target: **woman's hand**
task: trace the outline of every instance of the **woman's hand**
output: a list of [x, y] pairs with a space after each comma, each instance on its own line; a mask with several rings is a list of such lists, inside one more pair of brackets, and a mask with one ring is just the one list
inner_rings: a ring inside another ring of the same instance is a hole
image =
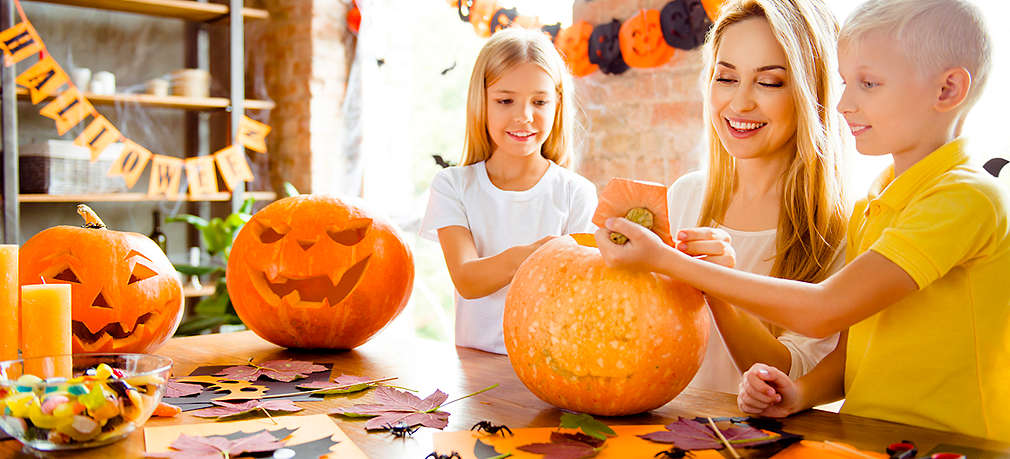
[[681, 229], [677, 234], [677, 249], [690, 256], [695, 257], [730, 268], [735, 268], [735, 251], [731, 244], [731, 237], [725, 230], [707, 227]]
[[[596, 242], [607, 265], [611, 267], [620, 267], [638, 270], [655, 271], [660, 260], [666, 253], [679, 255], [660, 239], [656, 234], [644, 227], [623, 218], [613, 218], [605, 221], [605, 227], [599, 229], [595, 234]], [[618, 232], [628, 237], [628, 242], [622, 245], [615, 244], [610, 239], [610, 232]]]
[[802, 401], [799, 386], [784, 373], [776, 368], [765, 364], [757, 363], [744, 373], [741, 379], [737, 401], [739, 409], [747, 414], [771, 417], [785, 417], [802, 409]]

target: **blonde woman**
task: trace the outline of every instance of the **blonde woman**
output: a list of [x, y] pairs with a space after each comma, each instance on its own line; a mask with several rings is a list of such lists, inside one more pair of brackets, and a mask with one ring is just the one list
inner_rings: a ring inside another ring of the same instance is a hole
[[[685, 174], [670, 187], [668, 198], [672, 228], [678, 228], [678, 250], [742, 271], [816, 283], [842, 267], [842, 251], [846, 214], [837, 161], [841, 148], [842, 117], [833, 109], [840, 94], [836, 55], [837, 23], [822, 0], [731, 0], [725, 3], [705, 45], [706, 70], [703, 76], [705, 107], [710, 152], [707, 170]], [[838, 334], [818, 340], [772, 326], [710, 295], [708, 299], [714, 321], [706, 356], [691, 386], [736, 394], [741, 373], [755, 363], [770, 364], [795, 378], [806, 373], [837, 346]]]
[[572, 161], [573, 85], [561, 56], [543, 33], [515, 28], [497, 32], [486, 43], [475, 62], [468, 93], [465, 150], [459, 166], [441, 170], [431, 184], [429, 205], [421, 229], [422, 236], [439, 240], [456, 293], [455, 344], [505, 354], [502, 320], [507, 289], [519, 265], [539, 246], [557, 236], [595, 230], [590, 220], [597, 203], [595, 185], [567, 168]]

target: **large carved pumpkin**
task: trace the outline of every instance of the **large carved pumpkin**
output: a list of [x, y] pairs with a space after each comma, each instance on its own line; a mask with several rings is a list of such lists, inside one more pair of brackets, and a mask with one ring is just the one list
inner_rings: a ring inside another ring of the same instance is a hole
[[230, 255], [226, 277], [229, 295], [236, 311], [246, 325], [264, 339], [285, 347], [306, 348], [351, 349], [365, 342], [402, 311], [410, 295], [414, 273], [412, 254], [391, 224], [346, 200], [328, 196], [301, 195], [278, 200], [256, 213], [237, 235]]
[[662, 30], [659, 10], [644, 9], [625, 21], [619, 28], [619, 43], [623, 59], [630, 67], [643, 68], [656, 67], [665, 64], [675, 54], [675, 49], [666, 43]]
[[573, 238], [559, 238], [542, 246], [521, 265], [509, 289], [503, 319], [505, 344], [513, 367], [520, 380], [539, 398], [561, 408], [603, 416], [634, 414], [660, 407], [671, 400], [685, 388], [700, 367], [708, 337], [709, 319], [702, 293], [662, 275], [606, 267], [597, 248], [576, 244]]
[[155, 242], [141, 234], [109, 230], [90, 209], [82, 205], [78, 210], [86, 219], [87, 227], [58, 226], [44, 230], [26, 241], [19, 251], [19, 281], [21, 285], [48, 284], [71, 284], [73, 349], [74, 353], [89, 352], [148, 352], [157, 348], [175, 332], [181, 318], [183, 299], [181, 284], [171, 263]]

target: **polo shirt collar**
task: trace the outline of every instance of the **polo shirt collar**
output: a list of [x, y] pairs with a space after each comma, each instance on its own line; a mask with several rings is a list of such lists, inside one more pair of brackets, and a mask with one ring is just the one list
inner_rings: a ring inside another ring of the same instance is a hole
[[966, 142], [964, 138], [958, 138], [940, 147], [913, 165], [898, 177], [894, 178], [894, 164], [889, 165], [874, 182], [870, 188], [868, 195], [869, 201], [879, 200], [880, 203], [892, 208], [902, 207], [916, 193], [923, 182], [936, 177], [959, 165], [967, 163], [970, 159], [964, 148]]

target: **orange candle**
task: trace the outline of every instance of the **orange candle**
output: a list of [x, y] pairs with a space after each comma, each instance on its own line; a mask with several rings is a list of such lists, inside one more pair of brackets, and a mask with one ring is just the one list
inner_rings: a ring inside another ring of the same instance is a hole
[[23, 358], [28, 359], [35, 357], [62, 355], [66, 357], [40, 362], [25, 361], [25, 373], [45, 378], [50, 377], [70, 377], [72, 369], [70, 354], [72, 353], [71, 340], [71, 286], [67, 284], [22, 285], [21, 308], [21, 349]]
[[0, 248], [0, 360], [12, 360], [18, 358], [19, 327], [18, 316], [18, 245], [2, 244]]

